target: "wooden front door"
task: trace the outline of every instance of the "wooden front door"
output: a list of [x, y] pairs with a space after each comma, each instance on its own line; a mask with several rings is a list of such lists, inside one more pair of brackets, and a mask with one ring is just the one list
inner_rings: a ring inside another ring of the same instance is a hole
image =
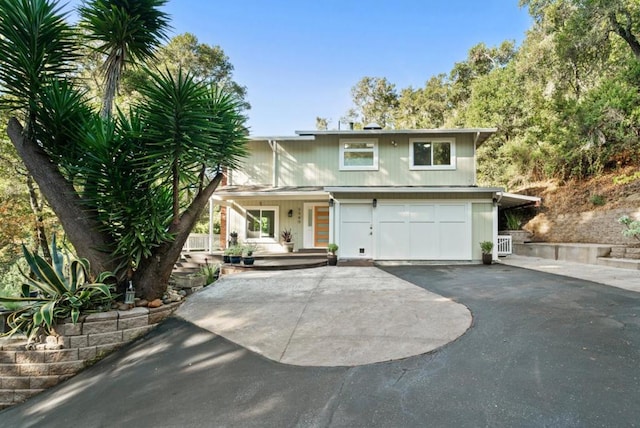
[[314, 227], [313, 234], [313, 245], [317, 248], [326, 248], [329, 242], [329, 206], [313, 206], [313, 223]]

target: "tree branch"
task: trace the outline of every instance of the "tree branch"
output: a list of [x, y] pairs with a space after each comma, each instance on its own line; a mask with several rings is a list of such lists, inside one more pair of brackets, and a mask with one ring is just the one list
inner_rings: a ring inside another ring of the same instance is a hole
[[626, 9], [624, 13], [627, 17], [627, 25], [623, 26], [618, 20], [614, 12], [610, 12], [608, 15], [609, 19], [614, 31], [626, 42], [631, 49], [636, 59], [640, 61], [640, 43], [637, 38], [632, 32], [631, 22], [631, 18], [629, 13]]

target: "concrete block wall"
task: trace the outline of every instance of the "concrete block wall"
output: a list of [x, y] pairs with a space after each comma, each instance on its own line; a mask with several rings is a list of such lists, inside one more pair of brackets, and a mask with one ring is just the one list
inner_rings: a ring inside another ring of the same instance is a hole
[[128, 311], [114, 311], [91, 314], [83, 317], [77, 324], [63, 323], [56, 326], [55, 331], [58, 336], [47, 338], [47, 344], [42, 344], [38, 347], [59, 349], [47, 349], [27, 350], [25, 339], [0, 339], [0, 409], [11, 406], [45, 390], [74, 375], [93, 362], [127, 343], [145, 334], [156, 325], [167, 317], [179, 306], [180, 301], [156, 308], [134, 308]]
[[636, 220], [640, 220], [640, 208], [631, 209], [627, 208], [621, 208], [610, 210], [595, 210], [578, 213], [560, 214], [553, 218], [549, 217], [544, 213], [539, 214], [524, 227], [533, 233], [533, 240], [560, 243], [592, 243], [622, 245], [638, 243], [635, 239], [623, 236], [624, 226], [617, 222], [619, 218], [626, 215]]

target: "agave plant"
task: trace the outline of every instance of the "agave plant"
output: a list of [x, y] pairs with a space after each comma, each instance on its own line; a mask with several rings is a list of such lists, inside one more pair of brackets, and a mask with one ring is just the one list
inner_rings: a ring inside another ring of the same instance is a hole
[[12, 335], [19, 332], [26, 334], [30, 343], [42, 332], [49, 334], [57, 321], [69, 318], [76, 324], [81, 313], [109, 309], [114, 298], [111, 292], [113, 286], [105, 284], [106, 280], [114, 276], [109, 272], [101, 273], [95, 282], [91, 282], [89, 262], [85, 259], [78, 259], [69, 253], [65, 258], [56, 248], [56, 240], [54, 234], [51, 246], [52, 263], [48, 262], [38, 254], [30, 252], [23, 244], [23, 252], [30, 269], [30, 274], [21, 272], [25, 279], [21, 291], [21, 295], [17, 297], [0, 296], [0, 302], [23, 302], [24, 306], [12, 313], [7, 320], [11, 329], [3, 335]]

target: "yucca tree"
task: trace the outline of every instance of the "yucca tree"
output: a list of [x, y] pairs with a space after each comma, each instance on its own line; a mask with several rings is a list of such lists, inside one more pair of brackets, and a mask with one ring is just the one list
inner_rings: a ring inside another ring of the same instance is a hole
[[[108, 245], [108, 236], [99, 232], [99, 225], [92, 216], [83, 215], [70, 207], [80, 206], [81, 201], [71, 181], [65, 179], [58, 167], [60, 153], [72, 153], [77, 143], [77, 131], [82, 125], [82, 116], [87, 112], [69, 87], [63, 83], [72, 70], [77, 48], [75, 32], [65, 21], [57, 2], [38, 0], [0, 0], [0, 89], [5, 95], [1, 107], [8, 108], [14, 117], [9, 120], [7, 132], [22, 160], [60, 221], [77, 251], [87, 258], [97, 271], [111, 270], [111, 266], [104, 256], [104, 250]], [[48, 116], [55, 109], [55, 116]], [[56, 129], [48, 128], [52, 123]], [[69, 103], [63, 107], [65, 100]]]
[[88, 0], [83, 2], [79, 9], [81, 19], [80, 25], [85, 31], [88, 38], [95, 42], [96, 49], [105, 56], [104, 69], [104, 89], [101, 116], [104, 118], [110, 117], [121, 76], [126, 66], [131, 63], [141, 63], [154, 56], [154, 51], [165, 37], [169, 28], [168, 21], [168, 15], [160, 10], [167, 0]]
[[[235, 167], [244, 153], [245, 119], [240, 112], [240, 100], [214, 85], [196, 81], [192, 76], [179, 70], [174, 75], [167, 71], [147, 70], [151, 78], [139, 88], [142, 100], [127, 113], [120, 112], [105, 118], [90, 109], [83, 93], [75, 89], [69, 70], [80, 38], [64, 22], [53, 2], [45, 0], [0, 0], [0, 49], [12, 55], [0, 56], [0, 87], [12, 96], [14, 102], [7, 106], [16, 117], [9, 120], [8, 135], [60, 221], [79, 256], [88, 259], [96, 275], [103, 270], [117, 272], [121, 281], [132, 278], [140, 295], [148, 299], [160, 297], [166, 288], [169, 276], [192, 227], [221, 180], [223, 167]], [[11, 76], [24, 76], [24, 89], [21, 81]]]
[[84, 198], [98, 214], [101, 223], [117, 244], [114, 251], [119, 261], [131, 269], [130, 273], [141, 294], [147, 297], [161, 294], [190, 231], [222, 178], [222, 167], [236, 167], [239, 159], [244, 155], [245, 119], [239, 112], [241, 100], [216, 86], [194, 80], [193, 76], [180, 70], [174, 75], [167, 71], [148, 70], [150, 79], [138, 88], [142, 98], [134, 107], [130, 115], [119, 114], [110, 127], [91, 133], [96, 136], [87, 151], [91, 153], [77, 173], [93, 186], [84, 186]]

